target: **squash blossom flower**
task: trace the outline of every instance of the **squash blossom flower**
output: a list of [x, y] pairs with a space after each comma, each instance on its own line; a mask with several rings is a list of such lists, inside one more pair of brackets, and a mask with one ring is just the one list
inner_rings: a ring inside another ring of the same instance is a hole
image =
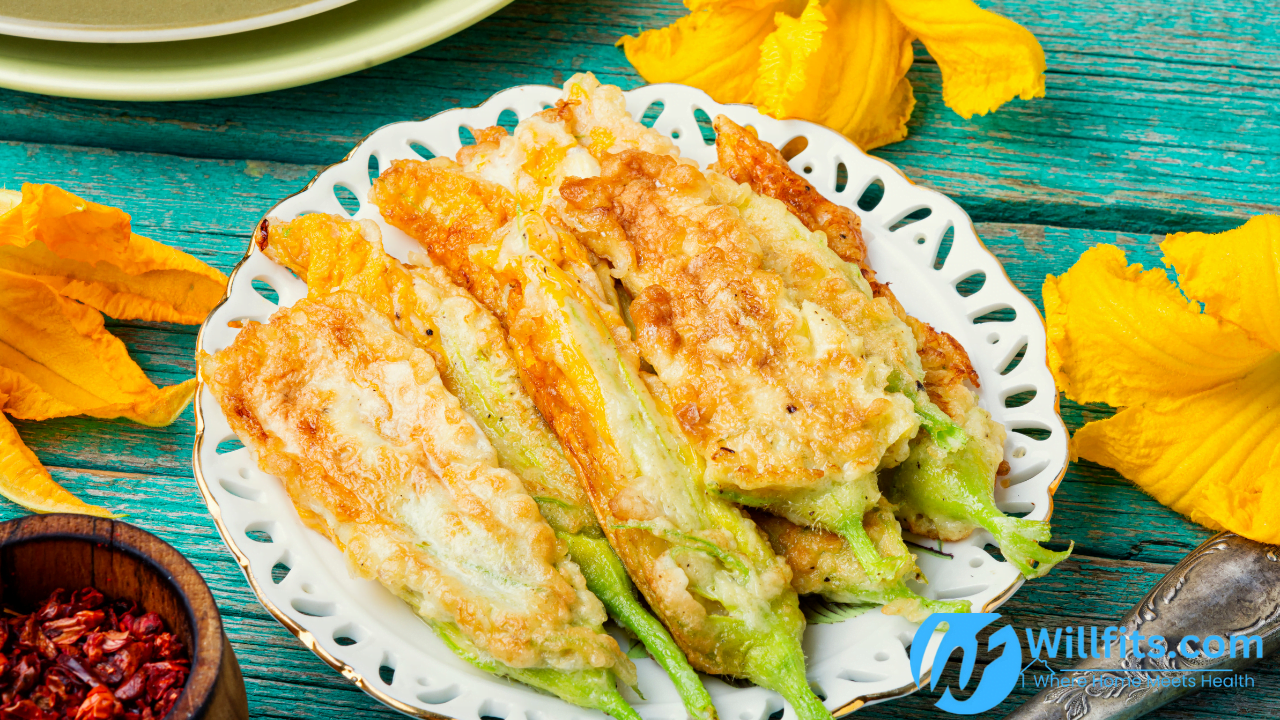
[[1145, 271], [1138, 265], [1127, 265], [1121, 249], [1105, 244], [1089, 249], [1065, 275], [1045, 279], [1044, 294], [1049, 333], [1049, 361], [1060, 389], [1074, 401], [1103, 403], [1122, 408], [1114, 417], [1085, 425], [1072, 438], [1074, 455], [1114, 468], [1166, 506], [1213, 530], [1227, 529], [1261, 543], [1280, 543], [1280, 392], [1280, 216], [1257, 216], [1238, 228], [1221, 234], [1183, 233], [1168, 236], [1161, 246], [1167, 264], [1176, 270], [1179, 283], [1174, 287], [1162, 269]]
[[667, 27], [620, 39], [628, 59], [647, 81], [681, 83], [698, 87], [720, 102], [755, 104], [761, 112], [779, 118], [797, 117], [821, 123], [844, 134], [865, 150], [905, 139], [915, 99], [906, 74], [913, 61], [912, 41], [920, 39], [937, 63], [943, 76], [943, 102], [966, 119], [989, 112], [1015, 97], [1026, 99], [1044, 96], [1045, 54], [1033, 35], [1017, 23], [982, 9], [970, 0], [684, 0], [691, 13]]
[[171, 424], [191, 400], [196, 389], [196, 379], [159, 389], [130, 357], [124, 343], [106, 331], [102, 313], [121, 319], [198, 324], [222, 298], [228, 279], [222, 273], [187, 254], [131, 232], [130, 217], [122, 211], [86, 201], [53, 185], [25, 184], [21, 193], [0, 190], [0, 411], [0, 494], [35, 512], [69, 512], [111, 517], [109, 510], [82, 502], [55, 482], [6, 417], [34, 420], [80, 415], [102, 418], [123, 417], [151, 427]]

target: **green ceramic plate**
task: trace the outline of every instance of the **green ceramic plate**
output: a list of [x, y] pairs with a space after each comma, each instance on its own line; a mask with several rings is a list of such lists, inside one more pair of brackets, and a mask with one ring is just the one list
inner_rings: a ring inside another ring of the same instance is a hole
[[71, 43], [6, 36], [0, 44], [0, 86], [24, 91], [81, 98], [128, 100], [190, 100], [250, 94], [306, 84], [363, 69], [413, 51], [454, 34], [505, 6], [511, 0], [360, 0], [328, 12], [268, 28], [218, 37], [163, 43], [119, 44]]
[[0, 33], [22, 37], [72, 42], [100, 42], [111, 43], [162, 42], [200, 38], [237, 33], [289, 22], [345, 5], [353, 0], [163, 0], [0, 0]]

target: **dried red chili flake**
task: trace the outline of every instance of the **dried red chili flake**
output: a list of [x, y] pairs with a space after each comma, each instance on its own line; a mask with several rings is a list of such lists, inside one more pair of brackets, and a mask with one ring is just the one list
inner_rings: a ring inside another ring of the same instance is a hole
[[107, 637], [105, 632], [95, 631], [85, 635], [84, 642], [80, 645], [79, 649], [83, 654], [84, 661], [93, 664], [100, 662], [103, 658], [104, 650]]
[[37, 632], [35, 647], [38, 652], [47, 660], [54, 660], [60, 653], [58, 647], [42, 632]]
[[180, 641], [171, 633], [161, 633], [152, 641], [153, 653], [153, 657], [168, 660], [180, 658], [184, 652], [184, 647]]
[[28, 699], [22, 699], [10, 705], [0, 709], [0, 720], [58, 720], [59, 715], [41, 709], [32, 701]]
[[132, 632], [136, 635], [143, 637], [154, 635], [161, 632], [164, 628], [163, 620], [154, 612], [149, 612], [134, 621], [132, 628]]
[[104, 603], [105, 599], [102, 593], [91, 587], [86, 587], [73, 594], [71, 601], [73, 611], [77, 612], [87, 610], [93, 610], [98, 608]]
[[131, 701], [141, 696], [146, 688], [146, 683], [147, 673], [145, 669], [139, 669], [132, 674], [127, 680], [115, 689], [115, 694], [118, 699], [125, 702]]
[[37, 640], [38, 630], [37, 620], [33, 615], [16, 618], [10, 622], [14, 623], [14, 628], [18, 635], [17, 644], [25, 646], [34, 646]]
[[104, 633], [105, 638], [103, 646], [103, 651], [107, 653], [113, 653], [119, 650], [133, 640], [131, 634], [127, 631], [108, 631]]
[[120, 599], [110, 601], [94, 588], [84, 588], [73, 593], [58, 589], [32, 614], [0, 619], [0, 720], [161, 720], [178, 700], [191, 671], [184, 644], [168, 631], [156, 613], [142, 612], [134, 602]]
[[124, 714], [123, 706], [111, 691], [104, 686], [99, 686], [91, 691], [76, 711], [75, 720], [109, 720], [120, 717]]
[[58, 657], [57, 661], [59, 665], [67, 669], [77, 678], [83, 683], [89, 687], [94, 687], [103, 684], [100, 678], [89, 670], [77, 659], [69, 655], [64, 654]]
[[38, 622], [43, 622], [64, 617], [70, 613], [70, 607], [68, 593], [63, 589], [57, 589], [45, 602], [35, 614], [35, 620]]
[[94, 630], [101, 624], [105, 617], [101, 611], [91, 610], [77, 611], [73, 616], [45, 622], [42, 626], [42, 632], [56, 645], [65, 645], [75, 643], [90, 631]]
[[35, 682], [41, 671], [41, 663], [36, 653], [27, 653], [20, 658], [12, 673], [13, 679], [11, 685], [12, 691], [18, 694], [22, 694], [34, 686]]

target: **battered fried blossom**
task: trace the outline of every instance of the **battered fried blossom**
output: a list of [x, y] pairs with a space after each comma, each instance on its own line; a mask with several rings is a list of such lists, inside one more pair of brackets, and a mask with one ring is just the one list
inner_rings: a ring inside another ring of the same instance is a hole
[[641, 605], [620, 561], [603, 536], [576, 470], [520, 380], [519, 362], [498, 320], [467, 291], [452, 282], [445, 270], [421, 254], [412, 254], [408, 266], [384, 252], [377, 224], [314, 213], [289, 222], [269, 221], [261, 227], [256, 240], [266, 254], [304, 279], [312, 296], [323, 296], [340, 289], [356, 293], [386, 317], [408, 340], [429, 353], [439, 369], [443, 384], [480, 428], [493, 446], [500, 465], [518, 476], [558, 538], [567, 542], [569, 554], [580, 567], [590, 590], [600, 599], [611, 616], [639, 638], [650, 655], [666, 669], [694, 720], [715, 718], [712, 700], [684, 655], [664, 627]]
[[[621, 91], [581, 74], [570, 79], [559, 103], [521, 122], [514, 132], [482, 128], [455, 159], [395, 162], [375, 180], [369, 198], [387, 222], [419, 242], [426, 253], [402, 263], [384, 253], [375, 224], [319, 215], [262, 225], [258, 246], [307, 281], [311, 297], [243, 331], [231, 348], [203, 361], [202, 370], [236, 430], [264, 469], [283, 478], [305, 521], [331, 538], [359, 568], [402, 596], [467, 660], [585, 705], [631, 716], [611, 682], [633, 670], [600, 628], [601, 604], [635, 632], [673, 677], [692, 716], [711, 718], [715, 711], [689, 669], [744, 678], [781, 693], [803, 719], [830, 717], [806, 680], [797, 592], [867, 604], [916, 620], [936, 611], [966, 611], [967, 601], [933, 602], [910, 590], [907, 580], [923, 580], [901, 530], [955, 540], [981, 526], [996, 534], [1007, 557], [1026, 575], [1041, 575], [1064, 556], [1040, 548], [1048, 524], [1005, 517], [995, 508], [992, 489], [1003, 464], [1004, 429], [977, 405], [977, 374], [956, 339], [910, 316], [870, 267], [857, 215], [823, 197], [752, 131], [717, 117], [717, 164], [699, 168], [668, 139], [630, 117]], [[669, 635], [637, 603], [625, 578], [629, 576]]]
[[[804, 622], [789, 584], [790, 570], [742, 511], [705, 489], [698, 452], [688, 443], [653, 377], [644, 373], [607, 269], [571, 234], [539, 213], [519, 209], [515, 190], [486, 179], [485, 175], [501, 177], [531, 161], [521, 150], [517, 158], [471, 156], [468, 160], [485, 166], [484, 174], [469, 172], [448, 159], [396, 163], [375, 182], [372, 198], [386, 219], [421, 242], [431, 255], [500, 319], [521, 362], [521, 373], [537, 404], [580, 469], [601, 527], [639, 589], [695, 667], [708, 672], [745, 677], [782, 693], [805, 718], [829, 717], [805, 681], [800, 636]], [[486, 144], [510, 147], [511, 137]]]
[[613, 686], [615, 678], [634, 684], [634, 667], [603, 629], [604, 609], [516, 476], [499, 467], [492, 445], [443, 385], [430, 355], [412, 344], [369, 304], [348, 291], [303, 300], [275, 314], [268, 325], [248, 324], [228, 349], [201, 358], [201, 371], [231, 424], [263, 470], [281, 478], [304, 522], [333, 541], [346, 555], [354, 572], [377, 580], [411, 605], [458, 654], [483, 668], [548, 690], [569, 700], [626, 717], [635, 717]]
[[737, 182], [747, 184], [757, 193], [780, 200], [809, 230], [822, 232], [830, 249], [846, 262], [856, 265], [877, 298], [884, 298], [896, 316], [911, 328], [924, 375], [923, 381], [930, 400], [954, 419], [962, 419], [971, 394], [965, 382], [977, 388], [979, 378], [963, 348], [955, 338], [907, 314], [886, 283], [879, 282], [868, 261], [860, 220], [852, 210], [830, 201], [792, 169], [779, 151], [759, 138], [752, 129], [743, 128], [725, 116], [715, 118], [717, 161], [716, 168]]
[[[558, 269], [596, 314], [617, 358], [635, 364], [637, 380], [703, 463], [693, 474], [720, 497], [769, 511], [816, 533], [833, 531], [843, 539], [841, 562], [854, 562], [870, 593], [916, 573], [912, 555], [888, 551], [867, 532], [879, 518], [882, 487], [897, 504], [901, 521], [919, 534], [956, 540], [983, 526], [1010, 540], [1010, 558], [1027, 574], [1043, 574], [1062, 556], [1045, 552], [1034, 543], [1048, 537], [1045, 523], [1007, 520], [993, 505], [994, 481], [1003, 464], [1004, 430], [976, 403], [977, 374], [956, 339], [910, 316], [869, 266], [857, 215], [828, 200], [790, 169], [778, 151], [724, 117], [716, 118], [718, 163], [704, 170], [682, 157], [671, 140], [631, 119], [620, 91], [583, 74], [568, 81], [561, 103], [522, 122], [511, 136], [500, 128], [483, 129], [457, 159], [400, 164], [379, 181], [374, 193], [385, 217], [424, 243], [433, 256], [498, 315], [513, 338], [527, 333], [529, 347], [556, 345], [522, 275]], [[640, 492], [610, 502], [643, 522], [660, 514]], [[547, 391], [539, 405], [548, 418], [568, 394]], [[524, 251], [544, 263], [542, 271], [512, 262]], [[959, 493], [956, 503], [932, 502], [937, 494]], [[527, 379], [541, 372], [532, 360], [525, 364]], [[565, 422], [565, 434], [581, 434], [578, 424]], [[546, 357], [562, 363], [564, 353], [547, 349]], [[774, 544], [785, 553], [796, 544]], [[900, 536], [896, 520], [888, 533]]]

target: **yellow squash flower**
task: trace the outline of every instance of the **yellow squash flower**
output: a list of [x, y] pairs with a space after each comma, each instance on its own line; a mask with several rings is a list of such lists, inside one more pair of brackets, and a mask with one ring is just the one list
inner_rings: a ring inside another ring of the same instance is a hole
[[753, 103], [763, 112], [778, 118], [797, 117], [821, 123], [845, 134], [865, 150], [904, 139], [915, 100], [906, 74], [913, 61], [912, 42], [919, 38], [939, 65], [942, 74], [944, 103], [965, 118], [988, 113], [1014, 97], [1026, 99], [1044, 96], [1044, 54], [1034, 35], [1014, 22], [978, 7], [970, 0], [684, 0], [691, 13], [668, 27], [620, 40], [629, 60], [647, 81], [684, 83], [700, 88], [722, 103]]
[[1166, 506], [1211, 529], [1227, 529], [1259, 542], [1280, 543], [1280, 217], [1265, 214], [1223, 234], [1183, 233], [1168, 236], [1161, 246], [1167, 264], [1176, 270], [1180, 284], [1173, 286], [1162, 269], [1144, 271], [1139, 265], [1127, 265], [1123, 250], [1103, 244], [1086, 251], [1066, 274], [1045, 279], [1044, 294], [1049, 334], [1049, 361], [1060, 389], [1072, 400], [1123, 407], [1114, 417], [1083, 426], [1072, 440], [1075, 455], [1116, 469]]
[[173, 422], [194, 396], [196, 380], [159, 389], [130, 357], [124, 344], [106, 330], [100, 310], [120, 319], [197, 323], [221, 300], [227, 277], [188, 254], [131, 233], [129, 216], [119, 210], [89, 202], [51, 185], [25, 185], [21, 194], [0, 190], [0, 353], [0, 494], [36, 512], [74, 512], [111, 517], [106, 509], [84, 503], [59, 486], [26, 446], [6, 416], [32, 420], [78, 415], [106, 418], [124, 417], [146, 425], [159, 426]]
[[65, 296], [79, 301], [115, 318], [191, 324], [202, 323], [207, 312], [222, 299], [227, 279], [222, 273], [190, 255], [130, 232], [130, 216], [120, 210], [84, 200], [53, 185], [25, 184], [21, 194], [4, 190], [0, 208], [7, 211], [0, 215], [0, 268], [38, 278]]

